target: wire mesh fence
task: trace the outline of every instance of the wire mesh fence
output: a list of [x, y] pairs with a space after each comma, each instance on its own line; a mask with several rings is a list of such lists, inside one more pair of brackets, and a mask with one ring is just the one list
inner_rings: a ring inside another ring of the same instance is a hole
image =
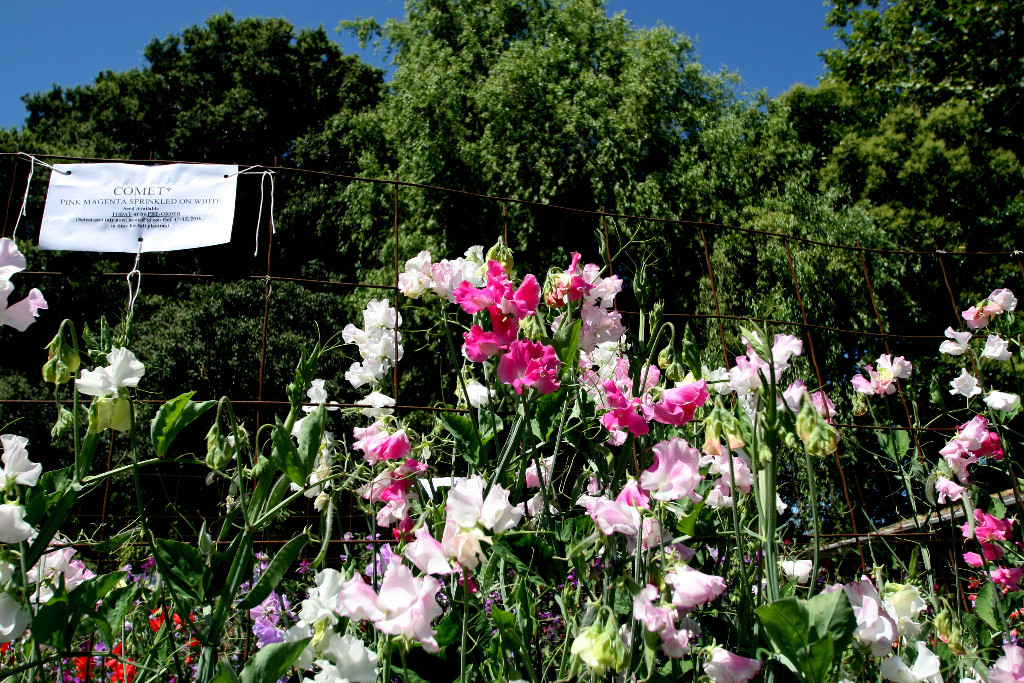
[[[933, 358], [944, 335], [901, 327], [901, 317], [885, 313], [899, 307], [893, 287], [879, 292], [874, 275], [880, 267], [944, 284], [932, 302], [955, 330], [965, 330], [960, 313], [969, 296], [957, 290], [958, 270], [968, 275], [983, 267], [1011, 267], [1024, 276], [1021, 251], [942, 252], [830, 242], [784, 231], [690, 219], [630, 215], [481, 194], [389, 178], [364, 178], [318, 170], [273, 166], [260, 167], [277, 172], [276, 192], [285, 195], [310, 187], [370, 187], [377, 210], [372, 243], [361, 245], [361, 263], [334, 262], [329, 244], [345, 238], [345, 224], [327, 238], [293, 223], [274, 233], [269, 197], [256, 204], [259, 179], [242, 176], [232, 243], [188, 254], [141, 256], [141, 295], [135, 307], [134, 343], [170, 359], [165, 368], [146, 368], [157, 385], [197, 390], [196, 401], [229, 395], [239, 417], [257, 430], [288, 404], [284, 392], [300, 344], [340, 333], [345, 296], [388, 297], [403, 315], [415, 315], [416, 304], [399, 296], [398, 277], [417, 248], [403, 238], [405, 193], [441, 194], [465, 203], [465, 211], [501, 208], [501, 224], [446, 237], [453, 244], [489, 243], [498, 234], [513, 243], [517, 225], [508, 208], [562, 218], [588, 228], [589, 242], [579, 247], [603, 256], [614, 273], [632, 281], [628, 236], [651, 226], [670, 231], [688, 248], [663, 256], [662, 273], [681, 267], [697, 277], [687, 285], [662, 283], [661, 292], [679, 304], [663, 311], [664, 320], [695, 324], [707, 364], [733, 364], [740, 325], [754, 324], [799, 336], [804, 342], [807, 378], [831, 396], [849, 395], [849, 371], [863, 359], [882, 352], [915, 360]], [[871, 544], [927, 544], [936, 558], [952, 557], [956, 539], [939, 511], [917, 518], [897, 476], [863, 450], [877, 432], [906, 431], [917, 459], [930, 459], [957, 427], [952, 419], [923, 424], [916, 414], [914, 400], [901, 385], [885, 416], [868, 415], [838, 424], [846, 443], [828, 464], [835, 483], [836, 526], [823, 536], [827, 550], [864, 568], [872, 562]], [[25, 270], [20, 276], [51, 298], [51, 309], [26, 337], [9, 344], [4, 363], [41, 364], [52, 321], [65, 317], [86, 323], [97, 313], [95, 292], [119, 286], [131, 267], [131, 255], [60, 253], [45, 256], [46, 269]], [[193, 528], [221, 511], [227, 492], [224, 483], [210, 483], [204, 465], [170, 459], [146, 470], [143, 483], [152, 496], [151, 523], [182, 521]], [[439, 376], [448, 360], [433, 349], [427, 331], [403, 328], [409, 355], [395, 363], [391, 380], [397, 411], [405, 417], [451, 409], [417, 388], [416, 381]], [[34, 453], [46, 452], [53, 400], [27, 371], [24, 378], [6, 383], [0, 402], [0, 421], [32, 432]], [[75, 511], [82, 529], [97, 542], [112, 538], [135, 520], [122, 490], [128, 480], [107, 479], [99, 506], [90, 498]], [[342, 529], [330, 542], [344, 552], [345, 544], [388, 541], [374, 538], [375, 528], [350, 495], [336, 502]], [[2, 154], [10, 181], [2, 235], [13, 235], [31, 164], [23, 155]], [[765, 284], [771, 291], [723, 292], [723, 279], [735, 282], [742, 269], [769, 257], [779, 267]], [[295, 529], [320, 523], [310, 498], [279, 531], [262, 539], [267, 546], [285, 542]], [[37, 174], [20, 236], [32, 239], [45, 174]], [[749, 303], [770, 295], [787, 303], [776, 311], [793, 315], [764, 315]], [[118, 436], [110, 435], [96, 465], [116, 466]], [[1014, 462], [1005, 503], [1020, 506], [1019, 464]], [[107, 159], [37, 155], [50, 161], [160, 163], [153, 160]], [[625, 296], [619, 309], [627, 323], [638, 320], [643, 306]], [[343, 387], [343, 357], [323, 370], [338, 391]], [[355, 423], [353, 415], [342, 415], [332, 425], [343, 442]], [[808, 272], [801, 257], [813, 250], [826, 273]], [[141, 394], [141, 404], [153, 410], [173, 395]], [[227, 315], [239, 329], [207, 335]], [[672, 287], [692, 288], [689, 307]], [[59, 437], [46, 457], [59, 464]], [[823, 321], [822, 310], [845, 309]], [[356, 407], [341, 393], [340, 408]], [[258, 235], [254, 257], [250, 229]]]

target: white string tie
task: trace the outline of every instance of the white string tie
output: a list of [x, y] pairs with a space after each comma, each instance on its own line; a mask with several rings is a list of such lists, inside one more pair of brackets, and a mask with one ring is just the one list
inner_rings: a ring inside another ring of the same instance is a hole
[[[254, 256], [258, 255], [259, 241], [259, 233], [262, 216], [262, 209], [264, 201], [264, 181], [269, 177], [271, 185], [270, 202], [270, 226], [272, 235], [275, 231], [274, 220], [273, 214], [274, 208], [274, 171], [265, 170], [257, 173], [262, 176], [260, 182], [260, 189], [261, 193], [260, 197], [259, 210], [256, 227]], [[246, 173], [244, 171], [239, 173]]]
[[[139, 269], [140, 258], [143, 245], [143, 238], [138, 238], [138, 249], [133, 267], [126, 277], [128, 284], [129, 294], [128, 309], [128, 321], [133, 320], [134, 308], [135, 302], [139, 294], [141, 287], [141, 272]], [[136, 278], [135, 283], [132, 279], [134, 275]]]

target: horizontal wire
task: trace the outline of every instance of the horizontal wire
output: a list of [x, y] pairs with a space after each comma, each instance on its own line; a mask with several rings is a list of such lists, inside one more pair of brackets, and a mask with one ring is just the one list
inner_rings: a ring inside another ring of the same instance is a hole
[[[888, 249], [835, 243], [761, 229], [697, 220], [666, 218], [606, 212], [601, 210], [586, 209], [517, 198], [499, 196], [392, 178], [373, 178], [329, 172], [306, 168], [274, 166], [278, 172], [288, 171], [351, 181], [426, 189], [475, 198], [541, 208], [558, 210], [600, 217], [679, 225], [686, 225], [744, 232], [842, 250], [892, 255], [936, 256], [940, 255], [961, 256], [1011, 256], [1019, 258], [1023, 255], [1020, 250], [1004, 251], [963, 251]], [[211, 162], [202, 162], [144, 159], [122, 159], [44, 154], [31, 154], [37, 158], [47, 158], [77, 161], [133, 163], [175, 163], [195, 165], [224, 165]], [[23, 158], [23, 153], [0, 152], [0, 156]]]

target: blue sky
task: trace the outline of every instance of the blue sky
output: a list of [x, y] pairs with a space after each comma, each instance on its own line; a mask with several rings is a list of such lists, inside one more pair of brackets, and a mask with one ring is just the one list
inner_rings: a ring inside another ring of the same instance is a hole
[[[23, 2], [5, 0], [0, 7], [0, 126], [18, 126], [25, 118], [22, 94], [48, 90], [52, 83], [67, 86], [90, 83], [101, 70], [121, 71], [143, 65], [142, 49], [154, 37], [162, 38], [225, 10], [238, 16], [282, 16], [298, 27], [322, 25], [349, 52], [359, 51], [357, 42], [333, 30], [343, 18], [373, 17], [382, 23], [387, 18], [404, 16], [403, 0], [291, 0], [286, 3], [267, 0], [178, 0], [156, 4], [111, 0], [27, 0]], [[741, 91], [765, 89], [774, 97], [796, 82], [813, 85], [824, 69], [817, 52], [837, 44], [831, 32], [824, 29], [825, 6], [817, 0], [608, 0], [609, 13], [623, 11], [639, 27], [654, 26], [661, 22], [696, 40], [699, 61], [711, 72], [725, 66], [741, 75]], [[383, 67], [382, 59], [370, 50], [363, 53], [364, 59]]]

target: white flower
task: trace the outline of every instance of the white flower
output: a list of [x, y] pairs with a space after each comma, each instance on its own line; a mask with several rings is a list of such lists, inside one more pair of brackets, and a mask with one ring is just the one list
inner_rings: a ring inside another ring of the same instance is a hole
[[0, 436], [4, 451], [0, 459], [4, 463], [0, 470], [0, 490], [4, 490], [16, 484], [32, 487], [37, 483], [42, 471], [42, 465], [29, 460], [27, 451], [25, 447], [28, 442], [28, 438], [10, 434]]
[[35, 533], [34, 529], [24, 521], [25, 510], [21, 505], [6, 503], [0, 505], [0, 542], [9, 544], [16, 543], [30, 539]]
[[1009, 289], [1001, 288], [992, 292], [989, 297], [989, 301], [999, 306], [1003, 312], [1014, 311], [1017, 304], [1017, 300]]
[[951, 327], [947, 327], [944, 335], [950, 339], [941, 343], [939, 349], [940, 353], [958, 356], [966, 352], [970, 341], [973, 336], [970, 331], [962, 332], [957, 332]]
[[326, 410], [330, 411], [334, 411], [338, 410], [338, 404], [335, 402], [328, 402], [324, 379], [313, 379], [310, 387], [307, 391], [307, 396], [311, 405], [302, 407], [303, 411], [309, 413], [314, 412], [320, 404], [327, 404]]
[[474, 407], [479, 408], [488, 404], [491, 397], [491, 391], [484, 385], [475, 379], [471, 379], [466, 385], [466, 391], [470, 404]]
[[358, 405], [368, 406], [361, 411], [364, 416], [368, 417], [375, 418], [381, 415], [391, 415], [395, 411], [390, 407], [395, 405], [395, 400], [379, 392], [375, 391], [355, 403]]
[[7, 643], [21, 636], [29, 624], [30, 616], [28, 612], [22, 608], [17, 600], [8, 593], [0, 593], [0, 643]]
[[145, 367], [130, 350], [122, 347], [113, 349], [107, 356], [108, 366], [88, 371], [83, 371], [80, 378], [76, 382], [76, 386], [81, 393], [92, 396], [104, 397], [116, 394], [119, 388], [126, 387], [136, 388], [145, 371]]
[[8, 238], [0, 238], [0, 281], [4, 281], [9, 280], [12, 275], [25, 269], [27, 264], [24, 256], [20, 251], [14, 241]]
[[812, 560], [798, 560], [794, 561], [782, 561], [781, 567], [788, 578], [796, 580], [800, 584], [806, 584], [809, 580], [813, 565]]
[[899, 584], [891, 583], [886, 586], [883, 597], [883, 605], [896, 622], [899, 635], [909, 640], [914, 639], [921, 631], [922, 627], [914, 621], [918, 614], [927, 606], [916, 587], [909, 584]]
[[720, 395], [724, 395], [731, 392], [729, 372], [726, 368], [720, 367], [712, 371], [707, 368], [707, 366], [702, 366], [702, 374], [707, 384], [708, 388], [712, 388]]
[[[377, 679], [377, 668], [378, 658], [375, 652], [368, 649], [361, 640], [351, 634], [341, 635], [331, 633], [326, 647], [321, 654], [324, 658], [316, 662], [323, 670], [314, 680], [318, 683], [325, 680], [334, 683], [343, 680], [353, 683], [375, 683]], [[331, 677], [321, 677], [329, 673]]]
[[898, 655], [892, 655], [881, 662], [880, 673], [886, 680], [898, 683], [917, 683], [923, 681], [929, 683], [942, 683], [940, 668], [941, 662], [938, 656], [929, 650], [923, 642], [917, 642], [918, 655], [913, 667], [908, 667]]
[[987, 405], [994, 410], [1006, 412], [1012, 412], [1020, 407], [1020, 397], [1015, 394], [1002, 392], [993, 390], [986, 396], [984, 400]]
[[996, 335], [989, 335], [982, 353], [983, 358], [1001, 361], [1006, 361], [1011, 359], [1012, 355], [1009, 349], [1009, 342]]
[[977, 380], [963, 368], [960, 376], [950, 382], [951, 390], [948, 392], [952, 395], [961, 395], [967, 398], [980, 394], [982, 390], [978, 385]]

